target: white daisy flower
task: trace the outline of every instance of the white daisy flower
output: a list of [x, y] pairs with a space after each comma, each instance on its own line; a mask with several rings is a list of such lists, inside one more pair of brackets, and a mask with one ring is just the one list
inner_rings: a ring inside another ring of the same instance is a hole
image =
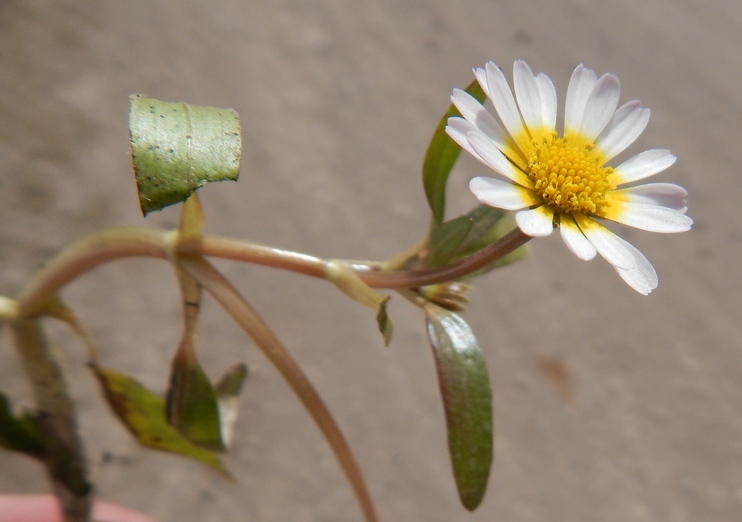
[[650, 112], [635, 99], [617, 108], [620, 90], [619, 79], [610, 73], [598, 78], [593, 71], [580, 65], [573, 72], [567, 91], [563, 134], [556, 132], [557, 96], [553, 83], [543, 72], [535, 76], [525, 61], [515, 61], [513, 75], [514, 95], [502, 71], [492, 62], [473, 73], [497, 112], [499, 122], [476, 100], [464, 91], [455, 89], [451, 99], [463, 116], [450, 118], [446, 130], [459, 145], [507, 180], [479, 176], [471, 180], [470, 189], [481, 202], [494, 207], [518, 211], [515, 216], [519, 228], [529, 236], [547, 236], [557, 227], [569, 249], [581, 259], [590, 260], [599, 252], [632, 288], [645, 295], [657, 287], [657, 276], [651, 264], [637, 249], [601, 225], [595, 218], [610, 220], [644, 230], [667, 233], [690, 230], [692, 219], [685, 215], [687, 191], [676, 184], [654, 183], [625, 188], [621, 186], [655, 175], [671, 166], [677, 158], [666, 149], [647, 150], [612, 168], [605, 164], [636, 140], [648, 123]]

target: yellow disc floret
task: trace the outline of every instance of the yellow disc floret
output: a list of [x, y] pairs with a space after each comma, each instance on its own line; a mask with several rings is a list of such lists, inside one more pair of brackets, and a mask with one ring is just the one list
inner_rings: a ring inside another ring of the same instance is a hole
[[557, 213], [568, 213], [577, 212], [589, 215], [601, 215], [606, 202], [606, 193], [615, 189], [613, 168], [602, 166], [604, 159], [603, 155], [596, 151], [593, 143], [578, 136], [560, 137], [555, 133], [533, 139], [528, 161], [528, 169], [527, 174], [534, 184], [534, 192]]

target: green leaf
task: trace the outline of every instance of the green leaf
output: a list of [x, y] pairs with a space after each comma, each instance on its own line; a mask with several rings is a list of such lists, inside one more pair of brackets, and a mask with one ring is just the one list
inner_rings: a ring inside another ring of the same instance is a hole
[[243, 363], [238, 363], [226, 372], [215, 386], [215, 390], [219, 409], [219, 415], [221, 426], [221, 436], [225, 446], [229, 447], [232, 440], [234, 425], [237, 418], [239, 404], [238, 397], [247, 376], [247, 366]]
[[458, 315], [431, 304], [426, 304], [428, 334], [435, 358], [446, 418], [449, 448], [455, 479], [462, 504], [469, 510], [474, 510], [480, 503], [485, 493], [493, 457], [493, 428], [492, 395], [485, 359], [477, 341], [467, 323]]
[[36, 417], [26, 412], [18, 416], [13, 414], [10, 402], [8, 398], [4, 393], [0, 393], [0, 445], [8, 450], [21, 452], [38, 459], [44, 459], [46, 453], [42, 436], [37, 421]]
[[[429, 234], [429, 245], [430, 251], [426, 258], [426, 265], [431, 266], [440, 266], [457, 261], [497, 241], [517, 226], [512, 213], [501, 209], [497, 209], [486, 205], [479, 205], [464, 215], [434, 227]], [[478, 276], [495, 268], [504, 266], [523, 258], [527, 253], [527, 246], [519, 248], [488, 266], [470, 275], [469, 278]]]
[[[427, 199], [433, 215], [433, 223], [438, 224], [443, 221], [445, 210], [445, 191], [448, 177], [459, 155], [461, 149], [445, 132], [448, 118], [454, 116], [460, 116], [459, 112], [452, 104], [439, 122], [427, 149], [423, 164], [423, 183]], [[486, 94], [475, 80], [464, 90], [481, 102], [485, 100]]]
[[215, 469], [228, 478], [232, 477], [219, 459], [213, 452], [197, 447], [181, 436], [175, 428], [168, 423], [165, 413], [165, 400], [148, 390], [135, 380], [123, 374], [96, 364], [90, 364], [103, 390], [108, 403], [117, 416], [140, 443], [144, 446], [185, 456], [201, 462]]
[[178, 350], [173, 360], [171, 378], [166, 401], [166, 410], [168, 420], [179, 433], [193, 444], [212, 451], [224, 451], [225, 447], [222, 440], [221, 431], [221, 424], [216, 393], [203, 369], [195, 358], [186, 350]]
[[241, 135], [238, 115], [234, 110], [166, 102], [137, 95], [131, 95], [130, 125], [131, 149], [141, 208], [144, 214], [184, 201], [196, 190], [208, 182], [238, 179], [241, 154]]
[[461, 216], [457, 218], [443, 223], [432, 229], [429, 235], [429, 245], [430, 251], [425, 259], [426, 265], [431, 267], [442, 266], [450, 262], [455, 255], [461, 248], [466, 238], [470, 235], [474, 222], [469, 216]]

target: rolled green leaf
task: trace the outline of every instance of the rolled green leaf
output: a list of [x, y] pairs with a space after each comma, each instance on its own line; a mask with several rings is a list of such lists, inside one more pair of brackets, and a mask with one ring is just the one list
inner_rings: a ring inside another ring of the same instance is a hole
[[[452, 103], [447, 111], [440, 120], [427, 149], [422, 168], [424, 189], [433, 217], [433, 225], [441, 223], [444, 219], [446, 186], [448, 177], [459, 155], [461, 149], [445, 132], [448, 118], [454, 116], [460, 116], [459, 112]], [[484, 92], [475, 80], [465, 90], [480, 102], [485, 100], [486, 96]]]
[[135, 380], [123, 374], [96, 364], [89, 364], [99, 382], [109, 405], [125, 426], [143, 446], [177, 454], [194, 459], [215, 469], [228, 478], [232, 477], [219, 459], [213, 452], [197, 447], [181, 436], [175, 428], [168, 423], [165, 413], [165, 400], [147, 389]]
[[435, 359], [446, 418], [449, 450], [455, 479], [462, 504], [469, 510], [474, 510], [481, 502], [485, 493], [493, 458], [493, 428], [492, 395], [485, 359], [476, 339], [466, 322], [456, 314], [429, 303], [425, 307], [427, 318], [427, 330]]
[[234, 110], [166, 102], [137, 95], [131, 95], [130, 128], [132, 160], [139, 193], [140, 206], [144, 214], [184, 201], [197, 189], [206, 183], [214, 181], [234, 180], [238, 179], [241, 154], [241, 135], [238, 115]]

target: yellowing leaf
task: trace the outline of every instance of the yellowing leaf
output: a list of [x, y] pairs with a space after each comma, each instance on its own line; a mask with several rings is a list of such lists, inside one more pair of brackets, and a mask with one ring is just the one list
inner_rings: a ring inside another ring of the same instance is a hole
[[143, 446], [178, 454], [197, 460], [215, 469], [228, 478], [232, 477], [219, 459], [213, 452], [197, 447], [180, 435], [176, 429], [167, 422], [165, 411], [165, 400], [148, 390], [137, 381], [123, 374], [96, 364], [90, 365], [104, 392], [107, 402], [126, 427]]

